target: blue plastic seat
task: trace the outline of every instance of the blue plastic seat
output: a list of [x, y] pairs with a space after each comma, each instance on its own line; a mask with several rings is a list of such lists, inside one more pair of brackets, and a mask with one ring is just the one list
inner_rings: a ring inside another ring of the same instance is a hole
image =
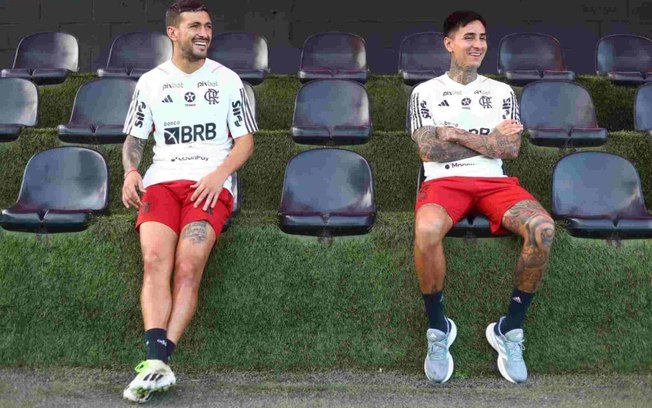
[[419, 83], [444, 74], [450, 68], [451, 60], [450, 54], [446, 49], [444, 45], [444, 37], [443, 33], [437, 32], [424, 32], [408, 35], [402, 40], [399, 51], [398, 73], [402, 78], [404, 83], [409, 86], [414, 86]]
[[26, 79], [18, 78], [0, 78], [0, 142], [8, 142], [15, 141], [24, 127], [33, 127], [37, 125], [38, 115], [38, 91], [35, 84]]
[[99, 77], [129, 77], [137, 80], [142, 74], [171, 59], [172, 55], [172, 42], [166, 35], [160, 32], [131, 32], [118, 35], [113, 41], [110, 50], [106, 67], [98, 69], [97, 73]]
[[601, 76], [605, 76], [617, 85], [630, 86], [639, 86], [645, 82], [652, 81], [652, 41], [648, 38], [640, 36], [628, 34], [616, 34], [601, 37], [596, 46], [596, 73]]
[[213, 36], [208, 54], [208, 57], [235, 71], [243, 81], [246, 81], [253, 85], [257, 85], [263, 82], [265, 78], [270, 72], [269, 61], [269, 53], [267, 41], [263, 36], [250, 32], [226, 32], [218, 33]]
[[315, 79], [348, 79], [366, 83], [369, 71], [367, 64], [366, 43], [363, 38], [355, 34], [343, 32], [322, 32], [310, 36], [305, 40], [301, 54], [299, 71], [298, 76], [301, 82], [305, 82]]

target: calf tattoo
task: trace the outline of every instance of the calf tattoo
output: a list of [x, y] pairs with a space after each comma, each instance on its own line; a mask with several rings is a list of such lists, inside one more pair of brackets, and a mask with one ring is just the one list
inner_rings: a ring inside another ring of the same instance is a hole
[[533, 294], [539, 287], [548, 266], [549, 256], [554, 236], [554, 222], [538, 202], [530, 200], [524, 200], [513, 206], [505, 215], [503, 220], [505, 228], [524, 237], [522, 252], [518, 261], [515, 276], [515, 284], [518, 289]]
[[449, 142], [440, 140], [437, 135], [437, 128], [433, 126], [427, 126], [419, 128], [413, 132], [412, 137], [416, 144], [420, 158], [424, 161], [445, 162], [455, 161], [480, 155], [478, 152], [456, 143]]
[[207, 227], [208, 221], [199, 221], [188, 224], [184, 230], [182, 235], [182, 239], [186, 240], [190, 240], [191, 244], [200, 244], [204, 242], [208, 239]]

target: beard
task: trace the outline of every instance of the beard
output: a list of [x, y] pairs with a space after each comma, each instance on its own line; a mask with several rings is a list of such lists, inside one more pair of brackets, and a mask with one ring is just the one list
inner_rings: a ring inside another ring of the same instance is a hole
[[207, 42], [206, 52], [201, 52], [195, 51], [193, 45], [192, 41], [186, 46], [181, 48], [182, 56], [187, 60], [191, 62], [195, 62], [207, 58], [208, 45], [211, 43]]

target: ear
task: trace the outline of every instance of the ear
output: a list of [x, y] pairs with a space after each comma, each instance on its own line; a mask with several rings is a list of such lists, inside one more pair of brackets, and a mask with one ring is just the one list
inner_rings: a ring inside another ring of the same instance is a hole
[[447, 49], [449, 53], [452, 53], [452, 39], [448, 37], [444, 37], [444, 45], [446, 49]]
[[168, 26], [167, 29], [167, 34], [169, 38], [173, 41], [177, 41], [178, 39], [178, 30], [176, 27], [172, 26]]

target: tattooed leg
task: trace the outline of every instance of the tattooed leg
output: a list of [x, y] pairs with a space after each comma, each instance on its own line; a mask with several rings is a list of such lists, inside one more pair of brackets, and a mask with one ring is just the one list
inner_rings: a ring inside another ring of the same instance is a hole
[[216, 240], [216, 235], [210, 224], [206, 221], [197, 221], [186, 225], [182, 231], [176, 251], [172, 297], [172, 311], [168, 325], [168, 338], [177, 344], [179, 339], [189, 323], [196, 309], [198, 295], [201, 278], [207, 261]]
[[548, 266], [550, 252], [555, 232], [554, 222], [546, 211], [537, 201], [525, 200], [517, 203], [504, 214], [502, 224], [507, 229], [524, 238], [522, 251], [517, 264], [515, 276], [515, 287], [523, 292], [535, 293], [540, 285], [544, 274]]

